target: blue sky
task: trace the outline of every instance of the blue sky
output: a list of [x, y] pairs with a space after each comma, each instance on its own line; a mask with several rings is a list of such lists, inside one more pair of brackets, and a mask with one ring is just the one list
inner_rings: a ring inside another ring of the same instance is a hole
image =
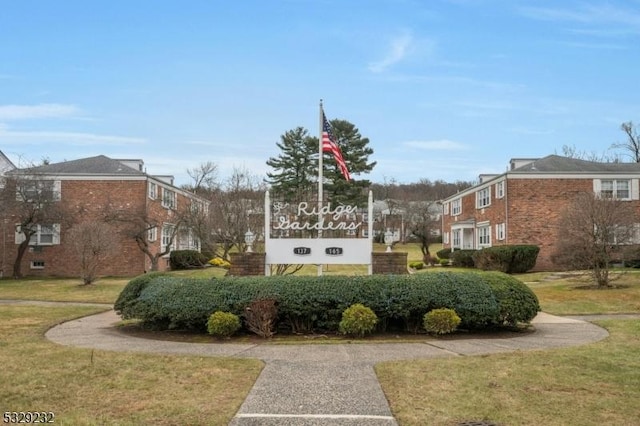
[[54, 162], [103, 154], [113, 158], [142, 158], [150, 174], [175, 174], [178, 184], [189, 182], [184, 170], [210, 160], [218, 164], [222, 178], [235, 166], [244, 167], [261, 177], [268, 169], [264, 161], [278, 154], [276, 144], [283, 133], [300, 125], [317, 135], [319, 100], [323, 98], [327, 117], [352, 121], [369, 140], [378, 164], [368, 178], [374, 181], [416, 182], [420, 179], [475, 180], [480, 173], [502, 173], [511, 158], [561, 154], [564, 144], [585, 152], [604, 153], [612, 143], [625, 141], [619, 124], [631, 120], [640, 123], [640, 0], [581, 1], [529, 0], [366, 0], [138, 1], [120, 0], [84, 1], [3, 0], [0, 9], [0, 149], [16, 163], [47, 158]]

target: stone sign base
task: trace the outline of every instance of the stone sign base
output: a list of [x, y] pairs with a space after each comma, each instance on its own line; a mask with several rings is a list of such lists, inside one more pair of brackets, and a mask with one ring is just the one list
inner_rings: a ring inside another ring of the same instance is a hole
[[265, 253], [248, 253], [231, 253], [230, 258], [231, 266], [229, 270], [228, 275], [240, 276], [259, 275], [265, 276]]
[[[265, 276], [265, 253], [230, 253], [231, 261], [231, 266], [228, 274], [236, 276], [257, 275]], [[407, 253], [403, 252], [374, 252], [372, 255], [372, 268], [373, 274], [408, 274], [407, 261]]]
[[373, 270], [373, 274], [395, 274], [397, 275], [408, 274], [407, 260], [408, 254], [405, 252], [372, 252]]

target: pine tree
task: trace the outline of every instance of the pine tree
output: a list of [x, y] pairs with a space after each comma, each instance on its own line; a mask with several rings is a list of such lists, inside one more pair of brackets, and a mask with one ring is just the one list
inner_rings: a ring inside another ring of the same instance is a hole
[[298, 127], [281, 135], [281, 142], [277, 143], [278, 148], [283, 152], [276, 157], [271, 157], [266, 164], [273, 168], [273, 172], [267, 174], [267, 182], [271, 185], [273, 192], [287, 201], [301, 200], [307, 198], [315, 192], [315, 186], [317, 182], [317, 165], [318, 139], [309, 136], [308, 131], [302, 127]]
[[345, 120], [335, 119], [330, 121], [335, 139], [342, 152], [347, 167], [353, 179], [347, 182], [342, 175], [331, 153], [324, 153], [323, 162], [324, 188], [330, 201], [336, 204], [365, 205], [367, 201], [367, 190], [372, 183], [367, 179], [356, 180], [354, 175], [367, 174], [375, 167], [376, 162], [368, 163], [368, 158], [373, 153], [373, 149], [369, 147], [369, 138], [363, 138], [355, 125]]

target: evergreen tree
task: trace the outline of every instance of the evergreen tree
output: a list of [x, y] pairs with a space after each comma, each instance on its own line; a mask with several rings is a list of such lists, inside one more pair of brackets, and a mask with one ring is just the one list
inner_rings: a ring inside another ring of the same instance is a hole
[[369, 156], [373, 153], [373, 149], [369, 147], [369, 138], [363, 138], [355, 125], [345, 120], [335, 119], [330, 121], [335, 139], [342, 152], [347, 167], [353, 179], [347, 182], [342, 175], [331, 153], [324, 153], [323, 162], [323, 174], [325, 181], [323, 186], [329, 200], [336, 204], [366, 205], [368, 196], [367, 191], [371, 184], [368, 179], [356, 180], [354, 175], [367, 174], [374, 168], [376, 162], [368, 162]]
[[318, 139], [309, 136], [308, 131], [302, 127], [298, 127], [281, 135], [281, 142], [277, 143], [278, 148], [283, 152], [276, 157], [271, 157], [266, 164], [273, 168], [273, 172], [267, 173], [267, 181], [271, 186], [274, 193], [288, 201], [300, 200], [306, 198], [315, 193], [315, 186], [317, 182], [317, 163]]

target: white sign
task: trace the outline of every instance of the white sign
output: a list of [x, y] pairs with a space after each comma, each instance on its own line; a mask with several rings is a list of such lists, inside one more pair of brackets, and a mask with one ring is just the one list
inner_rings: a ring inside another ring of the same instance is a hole
[[[357, 210], [357, 206], [351, 206], [339, 205], [335, 209], [331, 209], [331, 202], [319, 209], [315, 207], [310, 208], [308, 202], [300, 202], [297, 208], [296, 217], [303, 217], [308, 219], [304, 221], [292, 221], [288, 215], [279, 215], [278, 221], [273, 227], [274, 230], [292, 230], [296, 231], [301, 230], [339, 230], [356, 231], [362, 224], [362, 222], [353, 222], [340, 221], [343, 217], [356, 216]], [[276, 214], [280, 213], [282, 209], [288, 207], [288, 204], [278, 204], [274, 209]], [[325, 216], [331, 216], [331, 220], [325, 223]], [[317, 219], [313, 223], [310, 218]]]
[[[271, 264], [364, 264], [369, 265], [369, 274], [371, 272], [373, 243], [373, 199], [371, 191], [369, 195], [367, 212], [364, 221], [358, 221], [357, 206], [341, 205], [332, 207], [331, 203], [321, 206], [313, 205], [307, 202], [301, 202], [292, 211], [287, 203], [276, 202], [273, 206], [273, 214], [277, 219], [273, 223], [271, 219], [271, 206], [268, 191], [265, 195], [265, 273], [269, 274]], [[318, 238], [270, 238], [272, 229], [280, 235], [284, 232], [293, 231], [317, 231]], [[322, 231], [345, 231], [351, 235], [366, 235], [366, 237], [336, 238], [322, 238]], [[366, 232], [364, 228], [366, 223]]]

